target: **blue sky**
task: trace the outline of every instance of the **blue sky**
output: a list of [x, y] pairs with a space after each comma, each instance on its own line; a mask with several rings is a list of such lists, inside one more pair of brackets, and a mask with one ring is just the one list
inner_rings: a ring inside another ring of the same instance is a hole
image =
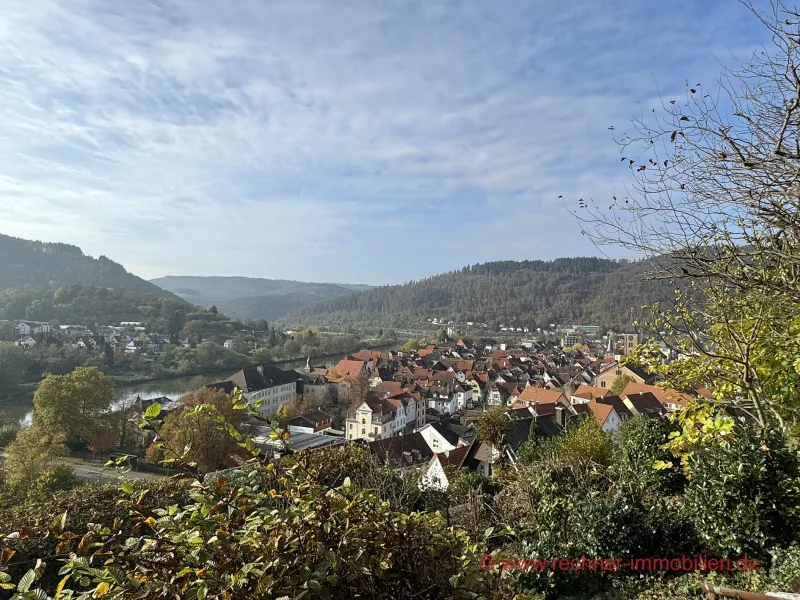
[[486, 260], [547, 258], [598, 254], [558, 198], [608, 198], [628, 180], [608, 127], [624, 128], [632, 116], [659, 97], [680, 94], [687, 79], [711, 89], [722, 64], [735, 64], [767, 38], [744, 7], [733, 0], [679, 2], [629, 1], [339, 0], [246, 1], [12, 0], [4, 5], [0, 32], [0, 232], [21, 237], [75, 243], [92, 255], [105, 254], [144, 278], [166, 275], [231, 275], [380, 284], [400, 282]]

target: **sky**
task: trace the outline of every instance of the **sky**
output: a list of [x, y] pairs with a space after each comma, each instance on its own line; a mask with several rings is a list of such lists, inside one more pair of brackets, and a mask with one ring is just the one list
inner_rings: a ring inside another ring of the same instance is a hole
[[489, 260], [538, 259], [599, 254], [566, 208], [581, 198], [606, 199], [629, 180], [608, 126], [620, 130], [640, 111], [664, 97], [682, 93], [688, 79], [711, 88], [723, 64], [736, 64], [767, 38], [745, 7], [733, 0], [675, 1], [423, 0], [209, 0], [11, 0], [3, 4], [0, 39], [0, 233], [31, 239], [73, 243], [92, 256], [105, 255], [144, 278], [172, 275], [227, 275], [375, 284], [398, 283]]

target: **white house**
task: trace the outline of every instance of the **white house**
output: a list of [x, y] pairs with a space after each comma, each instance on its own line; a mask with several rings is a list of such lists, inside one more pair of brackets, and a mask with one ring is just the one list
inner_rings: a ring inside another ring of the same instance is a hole
[[26, 348], [30, 348], [34, 347], [37, 343], [32, 337], [29, 336], [20, 341], [20, 345]]
[[466, 440], [462, 440], [459, 435], [447, 427], [447, 423], [437, 422], [433, 422], [425, 425], [417, 431], [423, 438], [434, 453], [447, 452], [456, 448], [460, 445], [465, 445]]
[[224, 348], [229, 350], [233, 349], [235, 343], [233, 339], [226, 339], [223, 344]]
[[298, 382], [300, 378], [295, 371], [284, 371], [274, 366], [260, 366], [249, 367], [239, 371], [224, 381], [209, 385], [208, 387], [230, 393], [236, 388], [241, 390], [245, 399], [252, 404], [263, 399], [258, 411], [262, 416], [276, 413], [279, 408], [290, 401], [297, 392]]
[[17, 334], [21, 336], [27, 336], [31, 334], [32, 330], [29, 324], [25, 323], [18, 323], [15, 327]]

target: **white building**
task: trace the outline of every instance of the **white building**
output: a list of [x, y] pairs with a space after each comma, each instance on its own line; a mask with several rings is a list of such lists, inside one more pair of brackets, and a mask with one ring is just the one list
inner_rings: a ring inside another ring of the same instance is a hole
[[258, 410], [259, 414], [264, 415], [274, 414], [282, 406], [288, 403], [297, 392], [298, 382], [300, 378], [295, 371], [284, 371], [274, 366], [258, 366], [256, 367], [249, 367], [238, 372], [224, 381], [206, 386], [230, 393], [236, 388], [241, 390], [245, 399], [252, 404], [263, 399], [262, 403]]

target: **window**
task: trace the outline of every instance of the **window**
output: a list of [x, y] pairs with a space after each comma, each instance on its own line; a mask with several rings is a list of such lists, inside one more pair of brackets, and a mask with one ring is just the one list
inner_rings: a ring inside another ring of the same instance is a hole
[[362, 435], [366, 435], [366, 431], [363, 427], [362, 430]]
[[366, 419], [364, 418], [362, 418], [362, 424], [365, 424], [366, 423]]
[[617, 369], [616, 371], [616, 375], [619, 376], [621, 376], [622, 372], [621, 369]]
[[349, 425], [349, 429], [353, 430], [351, 429], [353, 429], [353, 425], [351, 422]]
[[605, 381], [601, 381], [601, 387], [604, 388], [606, 387], [606, 383]]

